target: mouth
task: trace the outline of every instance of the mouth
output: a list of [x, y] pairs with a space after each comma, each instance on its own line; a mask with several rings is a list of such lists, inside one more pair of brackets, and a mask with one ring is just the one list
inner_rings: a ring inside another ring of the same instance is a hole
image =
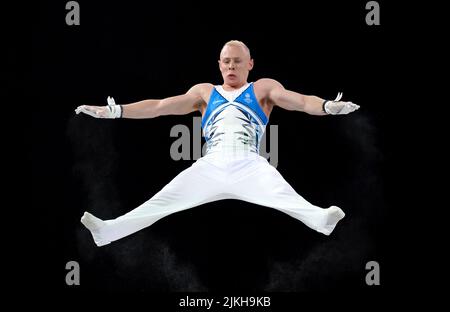
[[231, 79], [238, 77], [234, 74], [229, 74], [228, 73], [227, 78], [233, 78]]

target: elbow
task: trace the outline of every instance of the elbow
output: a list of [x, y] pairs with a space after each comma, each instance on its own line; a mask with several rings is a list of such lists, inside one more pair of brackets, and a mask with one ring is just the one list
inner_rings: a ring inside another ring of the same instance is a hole
[[153, 118], [164, 115], [167, 115], [168, 113], [164, 111], [167, 106], [164, 99], [160, 100], [156, 100], [158, 101], [153, 105], [149, 106], [149, 110], [147, 115], [151, 118]]
[[307, 96], [305, 95], [300, 95], [297, 104], [297, 110], [308, 113]]

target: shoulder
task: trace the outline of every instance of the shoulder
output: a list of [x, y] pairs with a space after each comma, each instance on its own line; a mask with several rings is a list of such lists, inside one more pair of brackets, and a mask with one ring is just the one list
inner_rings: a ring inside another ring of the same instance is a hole
[[206, 92], [207, 93], [209, 93], [212, 89], [214, 86], [213, 84], [209, 83], [200, 83], [193, 86], [189, 89], [188, 93], [192, 93], [200, 95]]
[[255, 87], [255, 88], [259, 89], [268, 93], [272, 91], [273, 89], [282, 88], [284, 89], [283, 85], [281, 83], [274, 79], [268, 78], [262, 78], [253, 83]]
[[259, 94], [262, 98], [271, 99], [273, 94], [274, 90], [280, 90], [284, 89], [283, 85], [279, 82], [273, 79], [269, 78], [263, 78], [254, 82], [254, 86], [255, 92]]
[[208, 100], [212, 90], [214, 87], [214, 85], [210, 83], [200, 83], [191, 87], [187, 92], [187, 94], [194, 96], [201, 102], [207, 103]]

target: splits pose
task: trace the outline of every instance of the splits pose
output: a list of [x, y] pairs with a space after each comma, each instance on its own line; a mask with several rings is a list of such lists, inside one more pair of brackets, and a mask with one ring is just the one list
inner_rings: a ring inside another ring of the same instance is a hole
[[186, 94], [158, 100], [147, 100], [125, 105], [116, 105], [113, 99], [108, 97], [108, 106], [79, 106], [76, 110], [77, 114], [81, 112], [97, 118], [152, 118], [163, 115], [174, 115], [187, 114], [199, 110], [202, 115], [202, 129], [207, 145], [206, 153], [188, 168], [176, 176], [173, 180], [147, 201], [133, 210], [117, 218], [109, 220], [101, 220], [86, 211], [80, 220], [90, 231], [97, 246], [103, 246], [149, 226], [165, 216], [206, 203], [223, 199], [237, 199], [279, 210], [299, 220], [309, 227], [328, 236], [345, 214], [339, 207], [321, 208], [310, 203], [297, 193], [284, 179], [281, 175], [266, 159], [259, 155], [259, 145], [273, 107], [277, 106], [289, 110], [301, 111], [313, 115], [332, 115], [347, 114], [360, 108], [351, 102], [340, 101], [341, 94], [333, 101], [326, 101], [316, 96], [308, 96], [287, 90], [277, 81], [265, 78], [252, 83], [246, 82], [253, 64], [248, 47], [242, 42], [234, 40], [224, 44], [220, 54], [219, 67], [224, 81], [223, 85], [217, 86], [207, 83], [196, 84]]

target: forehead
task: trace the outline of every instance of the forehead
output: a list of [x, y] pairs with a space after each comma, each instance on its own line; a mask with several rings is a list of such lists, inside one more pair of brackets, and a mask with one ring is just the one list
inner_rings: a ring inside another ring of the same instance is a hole
[[248, 56], [248, 53], [244, 46], [237, 45], [228, 45], [224, 46], [220, 54], [220, 57], [223, 58], [245, 57]]

